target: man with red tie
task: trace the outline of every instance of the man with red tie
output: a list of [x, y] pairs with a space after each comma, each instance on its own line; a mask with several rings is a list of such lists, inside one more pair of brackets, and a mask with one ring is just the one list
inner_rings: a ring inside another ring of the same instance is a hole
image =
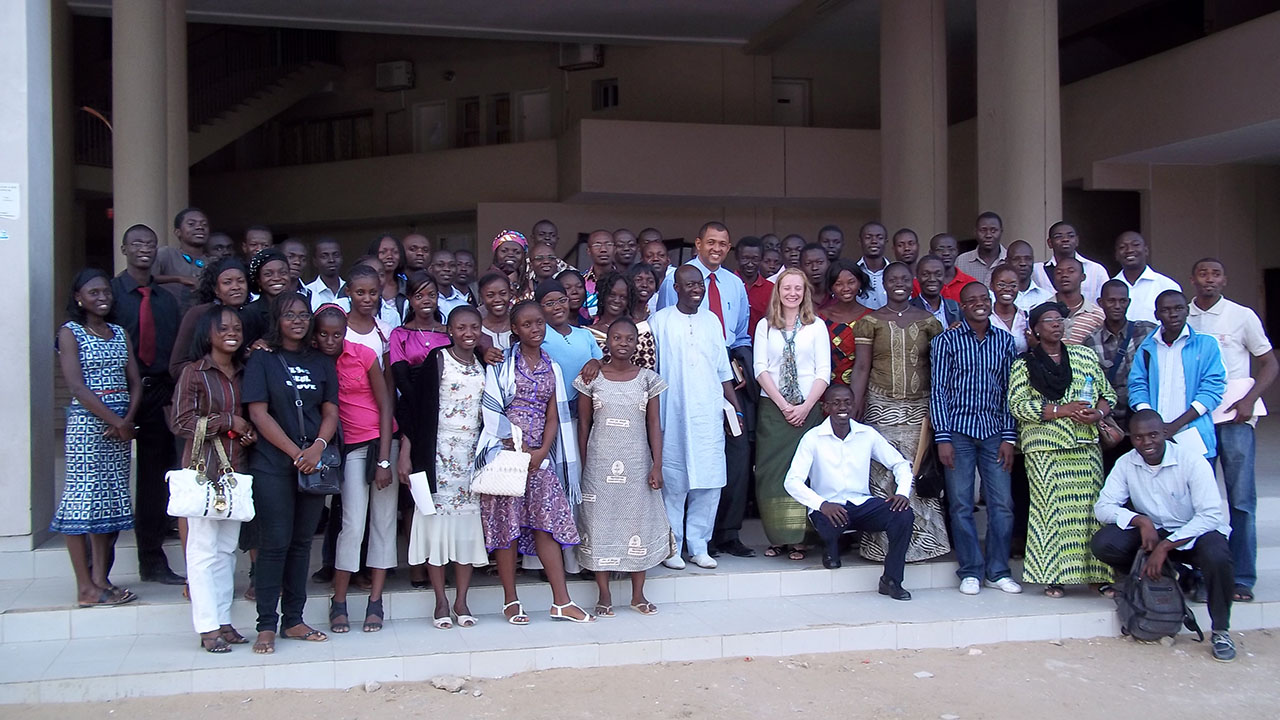
[[177, 466], [175, 439], [168, 427], [166, 407], [172, 402], [173, 381], [169, 374], [169, 363], [180, 320], [179, 301], [157, 283], [151, 271], [159, 249], [157, 235], [151, 228], [140, 224], [126, 229], [121, 246], [127, 267], [111, 281], [114, 304], [109, 320], [123, 327], [128, 333], [143, 381], [143, 397], [138, 411], [136, 496], [134, 500], [135, 526], [140, 578], [145, 581], [182, 585], [186, 580], [171, 570], [162, 546], [169, 520], [166, 510], [168, 497], [165, 473]]
[[[724, 333], [724, 342], [729, 356], [740, 407], [746, 406], [746, 399], [759, 396], [752, 369], [749, 318], [750, 309], [745, 285], [739, 277], [722, 264], [732, 247], [728, 228], [722, 222], [710, 221], [703, 225], [695, 240], [696, 257], [687, 263], [700, 271], [704, 278], [706, 291], [700, 307], [710, 310], [718, 319]], [[727, 436], [725, 443], [727, 470], [726, 484], [722, 491], [710, 550], [713, 555], [724, 552], [741, 557], [751, 557], [756, 553], [740, 541], [739, 534], [746, 507], [750, 475], [750, 455], [749, 434], [745, 432], [738, 436]], [[672, 276], [668, 276], [659, 291], [658, 309], [675, 304], [678, 299]]]

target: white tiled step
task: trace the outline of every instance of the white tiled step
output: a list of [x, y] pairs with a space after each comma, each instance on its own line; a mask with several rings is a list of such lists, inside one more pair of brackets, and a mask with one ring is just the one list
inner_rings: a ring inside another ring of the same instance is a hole
[[[0, 606], [8, 608], [0, 617], [0, 642], [18, 642], [75, 639], [123, 634], [161, 634], [186, 631], [190, 626], [190, 606], [181, 596], [181, 587], [130, 583], [117, 576], [116, 583], [134, 590], [141, 600], [125, 606], [84, 609], [70, 607], [75, 596], [74, 581], [63, 578], [0, 583]], [[803, 565], [777, 558], [727, 559], [715, 570], [700, 570], [691, 565], [684, 571], [673, 571], [660, 566], [652, 571], [646, 583], [646, 596], [658, 603], [740, 600], [875, 591], [883, 567], [846, 556], [843, 568], [828, 571], [819, 565]], [[387, 620], [406, 620], [432, 617], [434, 606], [434, 592], [409, 588], [403, 569], [383, 594]], [[904, 585], [911, 590], [955, 587], [955, 562], [940, 561], [907, 566]], [[504, 598], [495, 578], [478, 577], [467, 598], [474, 613], [499, 613]], [[522, 575], [518, 593], [527, 607], [547, 607], [551, 602], [550, 586], [530, 575]], [[327, 624], [329, 586], [308, 583], [309, 598], [303, 615], [308, 622]], [[252, 626], [256, 617], [256, 605], [239, 597], [248, 581], [241, 573], [237, 580], [237, 596], [231, 611], [236, 626]], [[596, 601], [595, 583], [573, 580], [569, 585], [571, 595], [582, 605]], [[367, 593], [353, 589], [347, 600], [353, 618], [363, 614]], [[630, 597], [630, 580], [612, 581], [614, 597]]]
[[[535, 621], [525, 628], [510, 626], [494, 615], [483, 615], [477, 628], [440, 631], [421, 620], [390, 621], [381, 633], [332, 636], [328, 643], [279, 642], [275, 655], [258, 656], [242, 645], [227, 655], [201, 653], [193, 632], [0, 644], [0, 702], [57, 702], [112, 699], [118, 697], [279, 688], [347, 688], [368, 681], [421, 681], [443, 673], [491, 678], [546, 668], [607, 666], [748, 656], [773, 656], [876, 649], [954, 647], [1010, 641], [1037, 641], [1117, 635], [1113, 604], [1083, 591], [1055, 601], [1034, 592], [1012, 597], [991, 589], [974, 598], [962, 597], [953, 589], [920, 590], [908, 604], [870, 593], [836, 594], [663, 604], [657, 616], [643, 617], [620, 604], [615, 618], [586, 625], [550, 622], [541, 607], [529, 606]], [[1280, 626], [1280, 601], [1237, 606], [1232, 627], [1238, 630]]]

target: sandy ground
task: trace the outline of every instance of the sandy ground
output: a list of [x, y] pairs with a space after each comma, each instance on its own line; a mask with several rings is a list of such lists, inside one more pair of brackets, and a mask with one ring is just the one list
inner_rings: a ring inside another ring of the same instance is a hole
[[102, 718], [145, 720], [204, 717], [350, 720], [360, 718], [420, 717], [534, 719], [774, 718], [784, 716], [966, 720], [1033, 717], [1037, 720], [1131, 717], [1171, 719], [1280, 718], [1280, 636], [1264, 630], [1236, 635], [1240, 656], [1234, 664], [1215, 663], [1203, 646], [1183, 635], [1174, 646], [1140, 645], [1124, 639], [999, 644], [974, 649], [879, 651], [773, 658], [759, 658], [528, 673], [504, 679], [467, 681], [465, 691], [453, 695], [424, 683], [392, 683], [373, 690], [232, 692], [79, 704], [5, 706], [0, 714], [9, 719]]

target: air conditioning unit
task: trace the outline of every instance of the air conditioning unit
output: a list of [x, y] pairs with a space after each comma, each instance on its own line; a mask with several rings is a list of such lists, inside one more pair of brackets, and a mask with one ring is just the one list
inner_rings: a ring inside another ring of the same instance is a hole
[[376, 89], [380, 91], [398, 91], [414, 88], [414, 78], [413, 65], [411, 61], [403, 60], [378, 63], [376, 67]]
[[603, 46], [598, 44], [573, 44], [561, 43], [559, 47], [559, 57], [558, 68], [567, 71], [573, 71], [599, 68], [603, 66]]

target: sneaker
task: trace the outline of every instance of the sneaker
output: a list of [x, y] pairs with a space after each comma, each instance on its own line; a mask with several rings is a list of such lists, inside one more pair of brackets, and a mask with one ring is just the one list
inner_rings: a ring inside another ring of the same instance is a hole
[[700, 554], [692, 556], [690, 559], [694, 564], [703, 569], [712, 569], [717, 567], [718, 565], [717, 561], [705, 552]]
[[1230, 636], [1229, 632], [1213, 632], [1211, 637], [1212, 645], [1212, 655], [1215, 660], [1221, 662], [1230, 662], [1236, 659], [1236, 650], [1234, 642]]
[[685, 569], [686, 565], [685, 561], [680, 556], [676, 555], [669, 558], [663, 561], [664, 566], [670, 569], [677, 570], [681, 570]]
[[978, 578], [974, 577], [966, 577], [961, 580], [959, 587], [960, 593], [967, 595], [978, 595], [981, 587]]
[[993, 581], [989, 580], [985, 582], [986, 587], [998, 589], [1009, 594], [1019, 594], [1023, 591], [1021, 585], [1014, 581], [1009, 577], [1004, 577]]

